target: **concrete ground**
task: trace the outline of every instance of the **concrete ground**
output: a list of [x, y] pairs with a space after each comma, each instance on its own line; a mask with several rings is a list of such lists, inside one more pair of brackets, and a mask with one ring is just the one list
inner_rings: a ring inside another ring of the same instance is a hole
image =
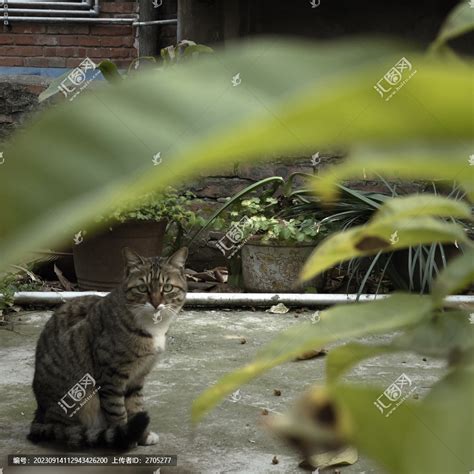
[[[152, 418], [151, 427], [160, 434], [160, 442], [157, 446], [136, 448], [132, 453], [163, 454], [178, 454], [178, 467], [160, 468], [162, 473], [305, 473], [297, 466], [301, 459], [299, 455], [272, 437], [258, 425], [264, 407], [270, 412], [283, 412], [303, 389], [314, 383], [324, 383], [324, 358], [288, 363], [272, 370], [256, 380], [241, 388], [241, 399], [234, 403], [228, 398], [193, 430], [189, 415], [191, 402], [199, 393], [226, 373], [247, 363], [259, 349], [280, 331], [310, 317], [312, 312], [277, 314], [231, 310], [187, 310], [182, 313], [170, 333], [167, 352], [149, 377], [145, 390], [147, 405]], [[35, 468], [7, 467], [6, 454], [52, 454], [59, 451], [50, 446], [37, 447], [25, 439], [35, 406], [31, 386], [33, 374], [35, 345], [40, 332], [51, 312], [18, 312], [13, 330], [0, 329], [0, 473], [25, 473], [72, 472], [77, 474], [117, 472], [117, 468]], [[423, 361], [420, 355], [398, 354], [372, 359], [353, 370], [348, 376], [348, 380], [366, 381], [386, 387], [403, 372], [415, 381], [420, 397], [435, 382], [443, 371], [442, 363], [434, 360]], [[355, 473], [383, 473], [380, 468], [362, 457], [354, 466], [337, 468], [344, 474]], [[121, 474], [132, 472], [152, 473], [156, 469], [117, 467]], [[380, 342], [388, 336], [379, 336], [366, 339], [371, 342]], [[275, 465], [271, 463], [275, 454], [280, 462]], [[274, 389], [281, 390], [281, 396], [274, 396]], [[246, 343], [241, 345], [241, 338], [245, 338]], [[324, 472], [335, 473], [334, 468]]]

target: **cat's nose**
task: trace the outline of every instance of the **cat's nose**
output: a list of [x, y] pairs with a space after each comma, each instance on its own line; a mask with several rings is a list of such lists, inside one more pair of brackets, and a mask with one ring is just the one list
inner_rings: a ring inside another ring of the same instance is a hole
[[153, 295], [152, 295], [151, 299], [151, 303], [155, 309], [159, 309], [160, 304], [162, 307], [161, 301], [161, 297]]

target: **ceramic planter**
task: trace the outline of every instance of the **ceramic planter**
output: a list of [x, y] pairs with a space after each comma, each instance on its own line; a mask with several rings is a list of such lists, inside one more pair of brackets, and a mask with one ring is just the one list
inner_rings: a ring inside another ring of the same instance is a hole
[[162, 251], [167, 222], [163, 220], [158, 222], [150, 221], [131, 221], [118, 224], [89, 238], [86, 235], [82, 243], [73, 246], [74, 263], [78, 284], [81, 289], [90, 290], [107, 291], [114, 288], [121, 281], [123, 274], [123, 262], [122, 251], [123, 247], [129, 247], [144, 256], [160, 256]]
[[324, 276], [320, 276], [302, 285], [297, 284], [299, 275], [304, 263], [315, 248], [315, 244], [299, 244], [289, 245], [270, 243], [263, 243], [259, 241], [245, 243], [241, 250], [242, 266], [242, 280], [244, 289], [250, 292], [283, 292], [287, 293], [294, 292], [299, 292], [310, 286], [319, 290], [324, 287]]

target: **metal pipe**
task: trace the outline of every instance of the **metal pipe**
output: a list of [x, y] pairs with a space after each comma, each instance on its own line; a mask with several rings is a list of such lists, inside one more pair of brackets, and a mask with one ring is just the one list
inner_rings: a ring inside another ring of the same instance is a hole
[[[23, 14], [32, 13], [37, 13], [51, 15], [96, 15], [99, 13], [95, 9], [87, 10], [59, 10], [37, 9], [26, 9], [12, 7], [7, 10], [15, 14], [19, 13]], [[9, 18], [11, 19], [10, 13]]]
[[141, 21], [136, 21], [131, 25], [136, 26], [141, 26], [156, 25], [171, 24], [175, 24], [177, 23], [177, 19], [171, 19], [167, 20], [156, 20], [146, 21], [140, 22]]
[[[61, 7], [82, 8], [87, 9], [91, 8], [92, 0], [85, 2], [78, 2], [74, 3], [70, 2], [47, 2], [49, 1], [41, 2], [36, 2], [32, 3], [31, 1], [26, 1], [4, 0], [0, 0], [0, 6], [6, 4], [8, 5], [10, 9], [17, 8], [15, 7], [10, 7], [10, 5], [23, 5], [30, 6], [33, 4], [39, 7], [52, 7], [57, 6]], [[41, 11], [39, 8], [37, 11]]]
[[[356, 302], [357, 294], [307, 294], [285, 293], [215, 293], [193, 292], [188, 294], [185, 305], [190, 306], [207, 306], [236, 307], [268, 306], [280, 303], [290, 306], [326, 306], [336, 304], [346, 304]], [[15, 292], [14, 297], [14, 304], [46, 304], [55, 305], [82, 296], [96, 295], [101, 297], [106, 296], [107, 292], [85, 291], [83, 292]], [[445, 299], [445, 303], [456, 304], [474, 304], [474, 295], [452, 295]], [[359, 299], [360, 303], [385, 298], [391, 295], [362, 294]], [[0, 294], [0, 301], [4, 296]]]
[[176, 24], [178, 19], [158, 20], [152, 22], [138, 22], [137, 17], [133, 18], [94, 18], [90, 17], [86, 18], [72, 17], [73, 18], [61, 17], [33, 17], [13, 16], [9, 16], [8, 21], [42, 22], [54, 22], [61, 23], [65, 22], [70, 23], [74, 22], [81, 23], [91, 23], [130, 24], [133, 26], [145, 26], [149, 24], [157, 24], [159, 25]]

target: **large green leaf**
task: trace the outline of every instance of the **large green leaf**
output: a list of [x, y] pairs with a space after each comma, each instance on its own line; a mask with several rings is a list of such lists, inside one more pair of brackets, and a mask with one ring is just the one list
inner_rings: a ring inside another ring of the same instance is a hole
[[349, 343], [331, 350], [326, 359], [326, 371], [328, 382], [333, 383], [347, 371], [363, 360], [399, 351], [410, 351], [433, 357], [441, 357], [451, 359], [452, 363], [465, 360], [462, 356], [470, 353], [474, 345], [474, 326], [469, 323], [468, 313], [461, 311], [451, 311], [444, 313], [436, 314], [414, 326], [407, 329], [390, 343], [383, 345], [371, 345], [355, 343]]
[[[470, 165], [470, 154], [472, 154], [472, 145], [468, 142], [447, 147], [440, 145], [435, 149], [424, 146], [403, 147], [378, 149], [357, 148], [351, 153], [351, 157], [342, 164], [334, 167], [320, 175], [319, 179], [314, 182], [314, 190], [328, 201], [334, 199], [339, 191], [337, 184], [341, 181], [354, 178], [375, 178], [379, 175], [390, 177], [406, 179], [438, 180], [449, 181], [458, 181], [474, 201], [474, 166]], [[447, 128], [450, 123], [446, 123]]]
[[377, 213], [375, 214], [374, 219], [388, 219], [392, 218], [396, 219], [412, 217], [429, 216], [448, 217], [464, 219], [471, 219], [471, 209], [466, 203], [439, 195], [426, 194], [416, 195], [404, 196], [393, 199], [387, 200]]
[[301, 273], [301, 279], [307, 280], [339, 263], [353, 258], [374, 255], [380, 252], [393, 251], [411, 246], [436, 242], [445, 243], [467, 241], [466, 236], [462, 227], [457, 224], [448, 223], [429, 217], [419, 217], [415, 219], [411, 218], [392, 219], [388, 218], [374, 219], [365, 226], [359, 226], [333, 235], [324, 240], [313, 252], [305, 263]]
[[441, 302], [445, 296], [449, 295], [466, 288], [470, 283], [474, 282], [474, 249], [470, 248], [462, 255], [455, 258], [445, 267], [436, 280], [433, 289], [433, 295]]
[[401, 350], [401, 349], [388, 345], [370, 345], [355, 343], [349, 343], [331, 350], [326, 359], [326, 373], [328, 382], [333, 383], [344, 373], [363, 360], [385, 354]]
[[235, 391], [237, 387], [249, 381], [265, 371], [286, 361], [293, 359], [302, 353], [317, 347], [321, 347], [333, 341], [370, 334], [381, 333], [401, 328], [415, 324], [428, 315], [432, 308], [431, 298], [413, 295], [399, 294], [385, 299], [372, 302], [335, 307], [323, 312], [319, 324], [301, 324], [282, 333], [260, 352], [252, 363], [232, 373], [226, 375], [213, 386], [208, 389], [193, 402], [192, 413], [194, 421], [198, 420], [225, 396]]
[[432, 49], [437, 49], [443, 46], [448, 41], [474, 30], [474, 8], [470, 5], [470, 1], [463, 0], [453, 9], [444, 22], [436, 39], [431, 46]]
[[[390, 473], [397, 474], [443, 473], [458, 474], [468, 473], [474, 464], [472, 430], [474, 415], [472, 408], [473, 393], [473, 375], [466, 371], [460, 372], [446, 378], [424, 402], [418, 403], [409, 398], [402, 402], [387, 419], [373, 404], [395, 380], [386, 381], [386, 387], [377, 389], [345, 385], [334, 386], [331, 393], [337, 403], [339, 412], [348, 419], [346, 423], [348, 437], [362, 452], [374, 459]], [[412, 385], [404, 388], [402, 395], [408, 394], [417, 385], [412, 381]]]
[[[98, 214], [129, 198], [236, 160], [307, 153], [311, 154], [315, 148], [333, 145], [410, 142], [414, 140], [435, 146], [442, 143], [463, 142], [472, 136], [471, 106], [465, 97], [471, 86], [471, 70], [461, 66], [445, 67], [411, 53], [371, 41], [353, 41], [322, 45], [268, 41], [247, 43], [167, 70], [152, 70], [112, 87], [106, 84], [83, 91], [77, 99], [50, 110], [28, 129], [20, 133], [4, 150], [5, 161], [0, 174], [0, 197], [4, 204], [0, 224], [0, 264], [15, 261], [32, 248], [45, 245], [52, 246], [71, 236]], [[372, 87], [403, 55], [408, 55], [418, 71], [388, 104]], [[238, 87], [232, 87], [232, 77], [239, 72], [242, 82]], [[153, 156], [160, 151], [162, 160], [160, 166], [154, 166]]]
[[442, 357], [448, 359], [455, 363], [462, 359], [462, 354], [469, 354], [469, 352], [474, 346], [474, 327], [469, 321], [469, 313], [462, 311], [448, 311], [448, 312], [436, 314], [412, 328], [407, 329], [404, 333], [396, 337], [390, 346], [395, 350], [406, 350], [433, 357]]

